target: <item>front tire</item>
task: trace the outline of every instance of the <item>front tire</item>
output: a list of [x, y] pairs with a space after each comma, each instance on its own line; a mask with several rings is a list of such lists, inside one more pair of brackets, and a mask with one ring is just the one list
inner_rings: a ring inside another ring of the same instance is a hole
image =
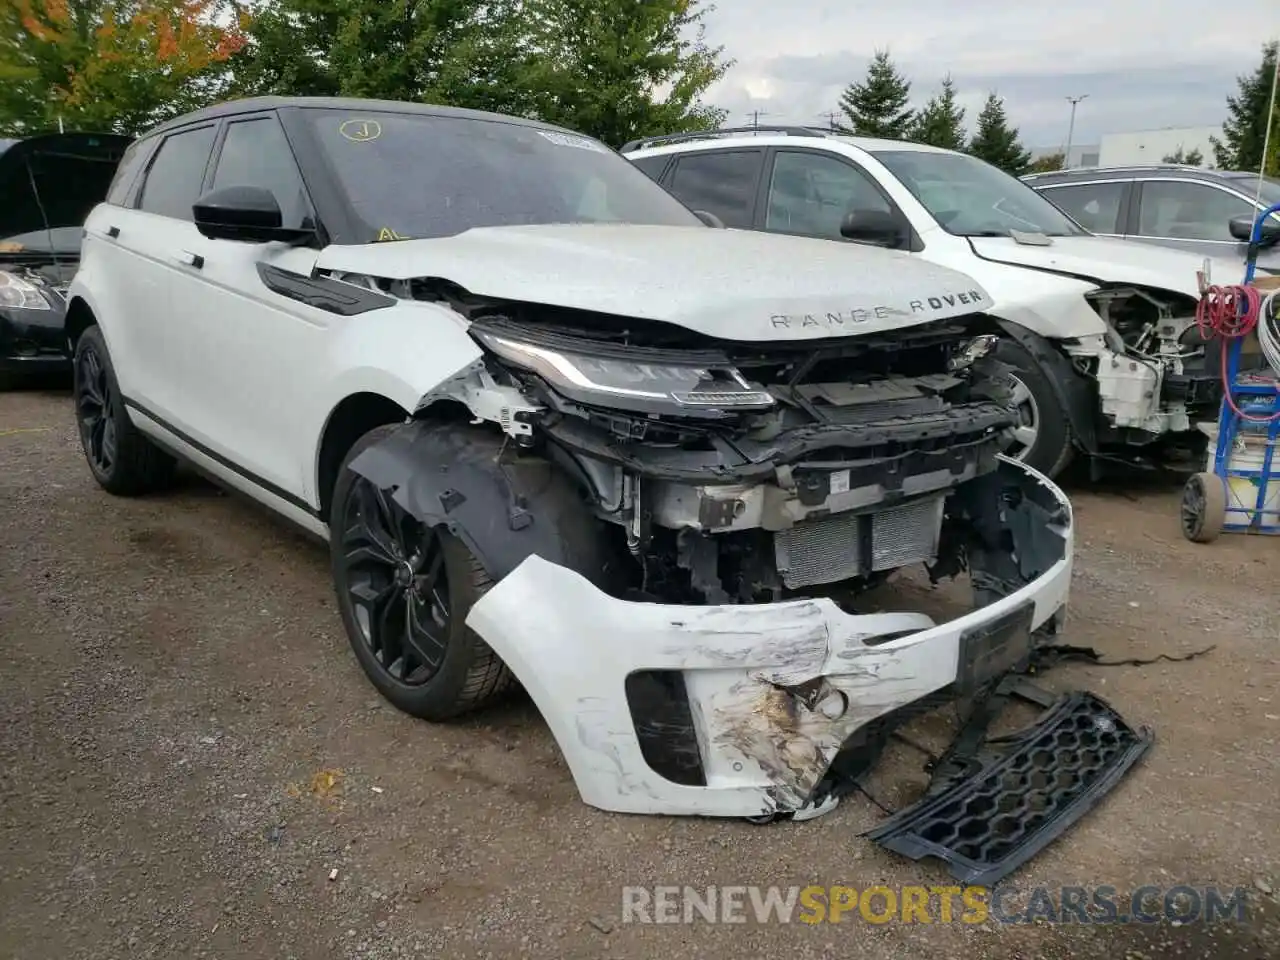
[[111, 494], [128, 497], [139, 496], [165, 489], [172, 483], [176, 466], [174, 458], [156, 446], [134, 426], [127, 413], [106, 344], [99, 328], [95, 326], [87, 329], [77, 341], [73, 361], [73, 395], [76, 420], [85, 456], [92, 474], [100, 486]]
[[494, 651], [465, 624], [469, 611], [494, 583], [463, 542], [443, 528], [431, 528], [410, 515], [386, 492], [348, 468], [355, 456], [398, 426], [391, 424], [371, 431], [358, 440], [344, 460], [335, 487], [330, 520], [331, 565], [340, 613], [355, 656], [368, 678], [384, 697], [403, 712], [422, 719], [442, 722], [482, 707], [511, 686], [511, 674]]
[[1073, 460], [1074, 450], [1068, 418], [1055, 389], [1041, 366], [1021, 344], [1004, 336], [999, 342], [995, 356], [1011, 368], [1013, 401], [1018, 417], [1012, 444], [1006, 453], [1052, 478], [1062, 472]]

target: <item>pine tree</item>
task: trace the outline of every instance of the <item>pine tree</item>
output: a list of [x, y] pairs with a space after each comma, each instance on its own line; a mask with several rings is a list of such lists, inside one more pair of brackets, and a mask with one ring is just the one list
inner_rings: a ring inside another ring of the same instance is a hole
[[1238, 77], [1238, 94], [1227, 98], [1229, 119], [1223, 124], [1223, 140], [1211, 139], [1217, 166], [1226, 170], [1257, 171], [1262, 165], [1262, 155], [1269, 119], [1272, 126], [1271, 144], [1265, 170], [1268, 175], [1280, 175], [1280, 102], [1271, 118], [1267, 116], [1280, 48], [1280, 43], [1272, 42], [1263, 46], [1263, 61], [1252, 75]]
[[918, 142], [948, 149], [964, 150], [966, 136], [963, 123], [966, 111], [957, 104], [953, 80], [948, 75], [942, 82], [941, 91], [927, 102], [924, 108], [917, 114], [910, 139]]
[[909, 107], [910, 82], [894, 67], [887, 50], [877, 50], [863, 82], [850, 83], [841, 96], [839, 108], [847, 119], [846, 130], [858, 135], [891, 139], [906, 139], [912, 130], [913, 112]]
[[969, 145], [969, 153], [1016, 176], [1026, 172], [1031, 162], [1031, 153], [1022, 147], [1018, 139], [1018, 128], [1009, 127], [1002, 99], [992, 92], [978, 117], [976, 131]]

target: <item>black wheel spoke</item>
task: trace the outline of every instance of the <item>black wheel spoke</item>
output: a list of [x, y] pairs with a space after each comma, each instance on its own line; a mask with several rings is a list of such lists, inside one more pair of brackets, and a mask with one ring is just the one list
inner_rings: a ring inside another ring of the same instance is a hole
[[371, 563], [389, 567], [399, 565], [401, 552], [385, 511], [389, 506], [384, 495], [367, 481], [360, 481], [356, 493], [357, 504], [354, 517], [344, 536], [348, 566], [359, 566]]
[[104, 400], [95, 379], [87, 374], [82, 370], [81, 375], [81, 403], [82, 409], [87, 407], [99, 412], [105, 407]]
[[109, 418], [104, 418], [101, 443], [101, 456], [104, 467], [108, 467], [116, 460], [116, 432], [114, 422]]
[[424, 569], [416, 578], [417, 590], [421, 596], [430, 596], [435, 589], [443, 570], [443, 553], [439, 548], [439, 538], [433, 536], [430, 541], [431, 545], [435, 547], [431, 552]]
[[403, 625], [407, 617], [407, 597], [403, 590], [397, 587], [392, 589], [378, 607], [376, 615], [371, 622], [371, 637], [373, 641], [374, 652], [380, 654], [383, 667], [389, 672], [394, 672], [395, 665], [404, 655]]
[[406, 646], [413, 651], [418, 662], [435, 670], [439, 668], [443, 660], [447, 645], [447, 638], [441, 635], [443, 631], [432, 619], [429, 604], [420, 598], [410, 597], [407, 608], [408, 614], [406, 621]]

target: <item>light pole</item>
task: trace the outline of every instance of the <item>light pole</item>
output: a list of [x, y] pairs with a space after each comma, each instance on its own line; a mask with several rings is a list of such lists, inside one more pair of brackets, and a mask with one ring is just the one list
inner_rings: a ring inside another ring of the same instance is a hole
[[1088, 94], [1065, 97], [1071, 105], [1071, 110], [1069, 126], [1063, 162], [1064, 169], [1070, 167], [1071, 151], [1073, 143], [1074, 125], [1077, 105], [1089, 96]]

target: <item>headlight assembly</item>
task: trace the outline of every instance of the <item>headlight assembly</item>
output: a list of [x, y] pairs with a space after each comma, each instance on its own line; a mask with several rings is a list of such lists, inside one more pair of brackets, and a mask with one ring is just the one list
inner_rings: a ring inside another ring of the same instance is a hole
[[580, 403], [652, 414], [715, 418], [730, 413], [768, 409], [776, 402], [769, 392], [745, 380], [735, 368], [641, 362], [591, 356], [474, 330], [476, 338], [501, 359], [540, 375], [561, 394]]
[[39, 287], [13, 273], [0, 270], [0, 309], [16, 309], [49, 310], [52, 306]]

